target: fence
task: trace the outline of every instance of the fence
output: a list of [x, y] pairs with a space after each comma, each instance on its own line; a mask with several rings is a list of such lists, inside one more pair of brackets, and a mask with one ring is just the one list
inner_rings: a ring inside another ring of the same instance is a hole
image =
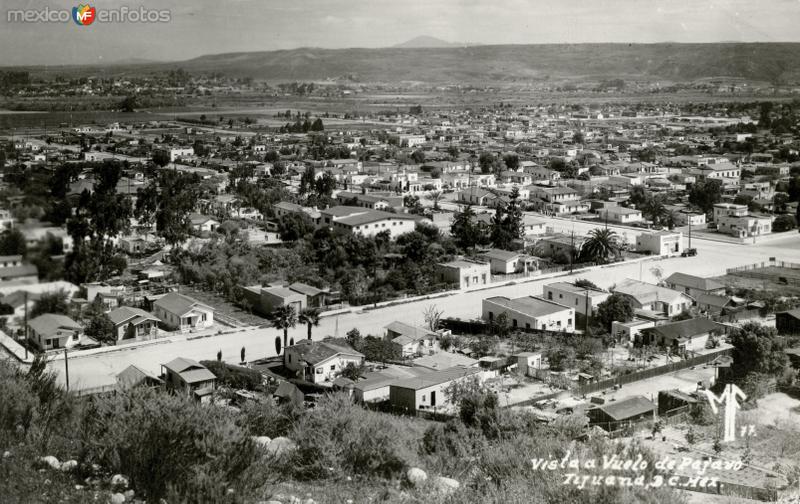
[[[467, 320], [448, 318], [440, 320], [440, 327], [446, 329], [450, 330], [457, 334], [467, 334], [471, 335], [486, 334], [493, 334], [492, 325], [479, 319]], [[576, 333], [563, 331], [552, 331], [543, 329], [519, 327], [510, 328], [512, 331], [535, 335], [543, 338], [548, 336], [555, 338], [575, 337]]]
[[666, 365], [634, 372], [580, 386], [570, 390], [564, 390], [532, 398], [528, 400], [513, 404], [512, 406], [528, 406], [544, 400], [553, 399], [565, 392], [580, 396], [593, 393], [613, 387], [616, 385], [621, 386], [625, 384], [647, 379], [685, 369], [710, 362], [722, 355], [729, 355], [732, 349], [725, 349], [690, 358], [679, 362], [671, 363]]
[[758, 269], [763, 269], [767, 267], [775, 267], [791, 269], [800, 269], [800, 264], [791, 262], [770, 260], [765, 262], [756, 263], [727, 269], [725, 273], [730, 274], [740, 273]]

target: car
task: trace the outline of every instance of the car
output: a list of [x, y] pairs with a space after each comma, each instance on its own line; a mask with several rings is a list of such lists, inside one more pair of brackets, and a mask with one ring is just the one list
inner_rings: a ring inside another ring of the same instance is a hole
[[689, 248], [684, 250], [681, 254], [682, 257], [689, 257], [696, 256], [697, 254], [697, 249], [695, 248]]

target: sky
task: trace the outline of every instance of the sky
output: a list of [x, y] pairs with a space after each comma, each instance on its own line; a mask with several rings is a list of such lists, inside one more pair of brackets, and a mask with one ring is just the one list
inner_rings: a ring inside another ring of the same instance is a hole
[[125, 6], [132, 10], [168, 10], [169, 22], [150, 23], [132, 22], [100, 23], [100, 19], [85, 27], [73, 22], [39, 23], [9, 22], [9, 11], [50, 9], [70, 12], [79, 3], [62, 0], [1, 0], [0, 13], [0, 66], [96, 64], [141, 59], [163, 61], [179, 61], [207, 54], [314, 47], [333, 48], [391, 46], [424, 34], [458, 43], [513, 44], [614, 42], [635, 43], [674, 42], [800, 42], [800, 0], [111, 0], [88, 4], [99, 11]]

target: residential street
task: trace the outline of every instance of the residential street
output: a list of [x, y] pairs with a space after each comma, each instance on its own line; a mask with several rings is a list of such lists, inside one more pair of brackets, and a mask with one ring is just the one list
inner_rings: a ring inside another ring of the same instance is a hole
[[[192, 340], [166, 341], [133, 348], [122, 347], [118, 350], [87, 356], [72, 356], [69, 360], [70, 388], [74, 390], [114, 384], [116, 374], [131, 364], [159, 374], [161, 364], [179, 356], [200, 360], [215, 359], [218, 351], [222, 351], [223, 359], [230, 362], [238, 362], [241, 348], [245, 346], [248, 360], [275, 355], [275, 339], [281, 332], [271, 328], [252, 328], [233, 334], [209, 336]], [[678, 271], [706, 277], [724, 274], [726, 268], [765, 261], [772, 257], [782, 260], [800, 262], [800, 234], [792, 232], [755, 246], [694, 239], [692, 245], [698, 249], [697, 257], [683, 258], [679, 257], [617, 265], [569, 275], [560, 279], [588, 278], [605, 289], [627, 277], [655, 283], [656, 279], [651, 269], [660, 266], [664, 277]], [[329, 335], [343, 336], [349, 330], [356, 327], [364, 334], [382, 334], [384, 325], [396, 320], [423, 325], [423, 309], [434, 303], [446, 316], [467, 319], [479, 317], [482, 299], [492, 296], [517, 297], [542, 294], [542, 286], [555, 280], [547, 279], [526, 282], [461, 293], [432, 300], [417, 301], [378, 309], [323, 318], [313, 331], [314, 339], [321, 339]], [[51, 365], [63, 383], [65, 377], [63, 356], [59, 356]], [[298, 325], [289, 335], [297, 340], [306, 337], [307, 327]], [[569, 223], [563, 220], [555, 220], [566, 227]]]

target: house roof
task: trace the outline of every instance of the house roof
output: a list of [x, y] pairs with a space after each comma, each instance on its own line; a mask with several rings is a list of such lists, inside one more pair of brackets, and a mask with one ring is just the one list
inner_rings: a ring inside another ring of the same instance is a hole
[[23, 259], [22, 255], [7, 255], [3, 256], [0, 256], [0, 262], [19, 262]]
[[42, 314], [28, 322], [29, 327], [39, 334], [53, 336], [58, 329], [81, 330], [82, 326], [70, 318], [64, 315], [47, 313], [48, 314]]
[[722, 326], [706, 318], [695, 318], [672, 323], [668, 323], [649, 328], [643, 329], [642, 332], [649, 333], [654, 333], [670, 339], [677, 339], [693, 337], [699, 335], [708, 333], [715, 330], [720, 330]]
[[[0, 302], [7, 305], [11, 306], [15, 308], [22, 306], [25, 302], [26, 296], [26, 291], [19, 290], [11, 293], [1, 298], [0, 297]], [[31, 293], [27, 293], [27, 298], [29, 303], [36, 301], [41, 298], [41, 294], [33, 292]]]
[[797, 308], [792, 310], [780, 312], [777, 313], [779, 314], [787, 316], [800, 320], [800, 308]]
[[486, 263], [474, 261], [462, 260], [453, 260], [453, 261], [437, 264], [440, 266], [460, 269], [465, 268], [471, 268], [478, 267], [487, 268], [490, 266]]
[[34, 275], [38, 275], [38, 269], [35, 265], [29, 264], [25, 264], [18, 266], [0, 267], [0, 278], [17, 277], [29, 276]]
[[130, 320], [138, 318], [141, 319], [137, 323], [143, 320], [151, 320], [158, 321], [158, 318], [146, 311], [138, 308], [126, 306], [122, 306], [115, 309], [108, 313], [108, 317], [116, 326]]
[[307, 296], [315, 296], [325, 292], [325, 291], [309, 285], [300, 282], [296, 282], [289, 285], [289, 289], [296, 292], [303, 294]]
[[492, 249], [482, 254], [482, 255], [488, 258], [503, 261], [514, 260], [522, 254], [516, 252], [507, 251], [499, 249]]
[[150, 380], [154, 382], [161, 382], [162, 380], [153, 374], [143, 370], [135, 365], [130, 365], [124, 369], [116, 377], [117, 381], [121, 388], [128, 389], [138, 385], [146, 381]]
[[511, 299], [501, 296], [487, 298], [486, 300], [508, 309], [528, 316], [539, 317], [568, 310], [570, 310], [570, 308], [557, 303], [533, 296], [529, 296]]
[[415, 377], [403, 379], [390, 384], [390, 387], [394, 387], [418, 390], [449, 382], [459, 378], [470, 376], [479, 372], [478, 368], [456, 366], [440, 371], [434, 371]]
[[188, 383], [193, 383], [215, 379], [216, 377], [212, 372], [202, 365], [195, 361], [187, 358], [179, 357], [163, 365], [167, 369], [180, 375], [182, 379]]
[[300, 360], [304, 361], [312, 366], [325, 361], [340, 354], [350, 355], [364, 358], [363, 354], [351, 348], [347, 348], [337, 345], [325, 342], [312, 341], [307, 339], [301, 341], [290, 348], [297, 352]]
[[572, 283], [566, 282], [554, 282], [554, 283], [545, 285], [545, 287], [550, 287], [568, 292], [579, 294], [584, 294], [588, 291], [590, 297], [593, 296], [598, 296], [608, 294], [608, 293], [599, 289], [588, 287], [579, 287]]
[[182, 294], [174, 292], [170, 292], [154, 302], [154, 306], [158, 306], [170, 313], [177, 315], [183, 315], [196, 306], [201, 306], [213, 311], [213, 308]]
[[708, 291], [711, 290], [724, 289], [724, 285], [714, 280], [678, 272], [676, 272], [665, 279], [665, 282], [695, 289]]
[[665, 302], [670, 302], [682, 296], [689, 297], [682, 293], [671, 289], [631, 279], [625, 279], [616, 286], [614, 290], [616, 292], [627, 295], [635, 299], [642, 304], [646, 304], [658, 301]]
[[339, 219], [335, 222], [342, 224], [352, 226], [358, 226], [384, 220], [416, 220], [415, 216], [403, 214], [398, 214], [376, 210], [368, 210], [366, 212], [347, 216]]
[[728, 305], [732, 303], [731, 297], [723, 296], [711, 295], [709, 294], [701, 293], [696, 296], [696, 301], [700, 304], [707, 305], [719, 308], [723, 308]]
[[621, 401], [610, 403], [597, 408], [603, 411], [611, 418], [618, 421], [623, 420], [655, 410], [655, 405], [644, 396], [639, 395], [628, 398]]

